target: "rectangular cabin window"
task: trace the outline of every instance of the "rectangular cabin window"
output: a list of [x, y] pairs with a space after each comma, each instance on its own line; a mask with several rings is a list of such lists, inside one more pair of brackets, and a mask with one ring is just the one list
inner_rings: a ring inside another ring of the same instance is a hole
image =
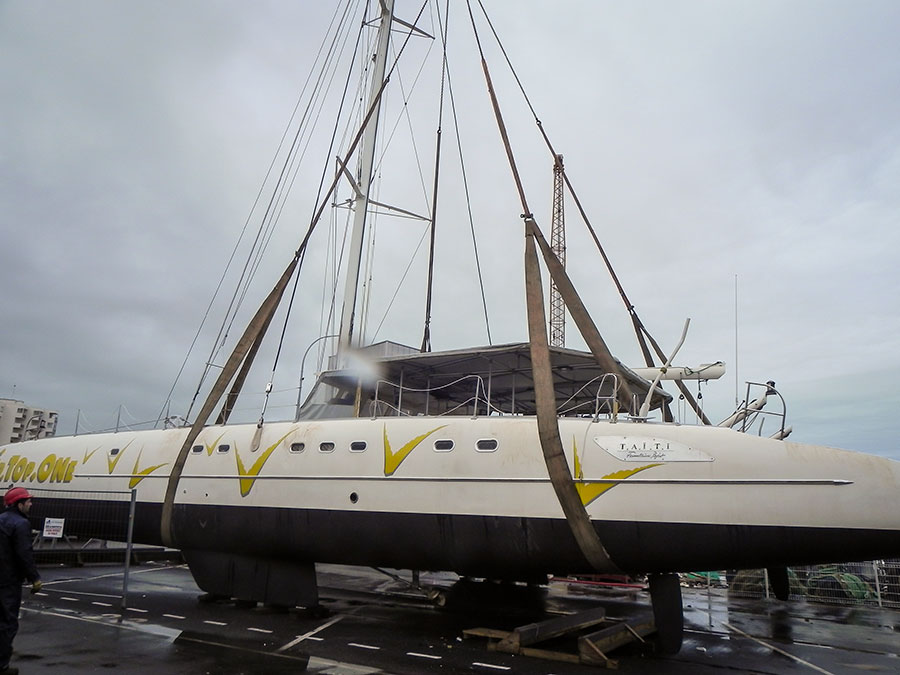
[[440, 439], [434, 441], [433, 448], [435, 452], [449, 452], [453, 450], [454, 446], [454, 441], [449, 439]]
[[305, 448], [305, 442], [295, 442], [290, 444], [290, 452], [295, 454], [303, 452]]
[[366, 450], [367, 444], [365, 441], [355, 441], [350, 443], [350, 452], [362, 452]]
[[192, 452], [195, 453], [202, 453], [205, 447], [201, 444], [198, 445], [194, 445], [192, 448]]
[[329, 453], [333, 452], [335, 448], [335, 444], [332, 442], [322, 442], [319, 446], [319, 451], [325, 453]]
[[498, 441], [495, 439], [481, 439], [476, 442], [476, 450], [479, 452], [493, 452], [497, 450], [498, 446]]
[[223, 453], [223, 454], [228, 452], [230, 448], [230, 445], [226, 444], [222, 444], [218, 446], [217, 450], [219, 453]]

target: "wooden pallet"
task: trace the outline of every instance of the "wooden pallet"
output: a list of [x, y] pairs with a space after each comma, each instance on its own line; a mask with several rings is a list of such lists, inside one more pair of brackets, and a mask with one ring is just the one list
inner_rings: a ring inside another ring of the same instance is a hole
[[[518, 627], [512, 631], [507, 631], [488, 628], [473, 628], [462, 631], [465, 638], [480, 637], [487, 638], [489, 650], [559, 661], [603, 666], [609, 668], [618, 668], [618, 663], [607, 655], [611, 651], [626, 644], [637, 641], [644, 642], [643, 638], [656, 631], [652, 616], [638, 617], [623, 621], [607, 619], [604, 607], [584, 611]], [[572, 636], [602, 624], [607, 624], [594, 631], [577, 636], [577, 652], [540, 648], [539, 644], [563, 636]]]

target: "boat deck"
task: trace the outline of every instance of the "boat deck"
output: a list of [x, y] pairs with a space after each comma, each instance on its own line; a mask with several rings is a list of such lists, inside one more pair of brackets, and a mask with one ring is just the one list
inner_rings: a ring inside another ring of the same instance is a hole
[[[613, 594], [590, 586], [554, 581], [546, 588], [456, 581], [452, 575], [423, 574], [421, 582], [443, 590], [447, 604], [439, 608], [418, 592], [374, 569], [319, 565], [320, 594], [326, 617], [224, 603], [198, 603], [199, 592], [185, 566], [160, 560], [131, 568], [127, 609], [119, 609], [123, 569], [110, 564], [42, 568], [44, 591], [24, 597], [13, 663], [24, 673], [83, 673], [107, 670], [135, 673], [293, 673], [366, 674], [478, 673], [571, 674], [596, 672], [598, 668], [489, 651], [484, 640], [463, 638], [463, 630], [479, 627], [505, 630], [548, 617], [604, 605], [608, 615], [628, 619], [648, 612], [647, 595], [635, 590]], [[613, 652], [622, 673], [847, 673], [900, 671], [900, 612], [869, 608], [828, 606], [760, 600], [729, 599], [724, 589], [684, 589], [686, 632], [683, 650], [675, 657], [650, 657], [634, 646]]]

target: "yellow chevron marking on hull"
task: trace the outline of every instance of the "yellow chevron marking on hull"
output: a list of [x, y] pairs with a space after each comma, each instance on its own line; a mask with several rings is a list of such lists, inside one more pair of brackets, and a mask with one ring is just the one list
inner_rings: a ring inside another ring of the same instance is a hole
[[395, 452], [392, 452], [385, 425], [383, 434], [384, 440], [384, 476], [387, 477], [393, 474], [410, 453], [426, 438], [437, 431], [446, 427], [448, 425], [442, 425], [410, 440]]
[[207, 444], [204, 442], [208, 457], [213, 454], [214, 450], [219, 443], [220, 440], [224, 437], [225, 433], [223, 432], [219, 437], [214, 440], [212, 444]]
[[111, 475], [120, 459], [124, 456], [126, 449], [130, 446], [133, 440], [122, 447], [118, 453], [113, 457], [107, 457], [108, 469], [108, 473]]
[[142, 449], [140, 450], [135, 462], [132, 472], [133, 475], [129, 482], [129, 489], [136, 487], [140, 482], [154, 471], [166, 465], [168, 463], [164, 463], [152, 466], [139, 470], [139, 465], [142, 453]]
[[282, 442], [286, 438], [293, 433], [296, 429], [291, 429], [277, 441], [266, 449], [258, 458], [256, 462], [248, 469], [246, 469], [240, 457], [236, 444], [235, 445], [235, 454], [239, 476], [240, 490], [242, 497], [246, 497], [250, 492], [260, 471], [272, 453]]
[[[619, 483], [589, 482], [577, 482], [575, 486], [583, 505], [587, 506], [608, 490], [616, 486]], [[655, 463], [631, 469], [625, 469], [602, 476], [603, 480], [624, 480], [642, 471], [661, 465], [661, 463]], [[577, 451], [577, 445], [573, 438], [573, 449], [575, 469], [575, 478], [580, 481], [583, 480], [583, 468], [579, 459]]]
[[87, 462], [102, 446], [99, 446], [93, 450], [89, 452], [85, 450], [83, 458], [82, 464], [86, 464]]

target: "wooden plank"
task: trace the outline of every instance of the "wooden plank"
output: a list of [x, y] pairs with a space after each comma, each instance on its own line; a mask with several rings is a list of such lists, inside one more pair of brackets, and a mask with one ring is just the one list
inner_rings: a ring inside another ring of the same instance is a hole
[[521, 655], [537, 658], [575, 664], [581, 663], [580, 656], [576, 654], [549, 650], [543, 650], [530, 647], [526, 647], [521, 649]]
[[618, 661], [611, 659], [591, 642], [587, 641], [583, 644], [579, 640], [579, 663], [595, 665], [599, 665], [611, 669], [618, 669]]
[[509, 635], [509, 631], [505, 631], [496, 629], [486, 628], [479, 627], [479, 628], [466, 629], [462, 631], [464, 638], [477, 637], [485, 637], [491, 639], [503, 639]]
[[652, 617], [636, 618], [602, 629], [591, 634], [580, 637], [578, 641], [579, 653], [586, 663], [602, 663], [602, 659], [598, 661], [595, 653], [600, 652], [605, 659], [605, 654], [619, 647], [634, 641], [655, 631], [655, 627]]
[[519, 642], [520, 646], [526, 646], [550, 639], [569, 633], [579, 631], [604, 621], [606, 617], [606, 609], [601, 607], [591, 609], [518, 627], [513, 631], [519, 635]]

